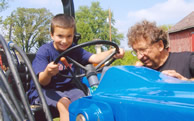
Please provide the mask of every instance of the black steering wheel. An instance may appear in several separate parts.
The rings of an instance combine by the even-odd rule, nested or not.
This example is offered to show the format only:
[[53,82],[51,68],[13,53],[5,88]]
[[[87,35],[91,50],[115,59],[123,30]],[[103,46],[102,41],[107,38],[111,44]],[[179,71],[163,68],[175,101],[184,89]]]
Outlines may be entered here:
[[[95,72],[100,72],[104,66],[107,66],[111,64],[115,59],[111,57],[113,57],[116,53],[119,53],[119,49],[118,45],[112,42],[103,40],[96,40],[94,41],[86,42],[72,47],[68,49],[63,52],[55,59],[54,63],[57,64],[60,60],[61,57],[65,57],[66,59],[74,64],[87,72],[88,70],[89,69],[85,66],[84,66],[73,59],[67,56],[68,53],[78,48],[84,47],[87,46],[95,45],[100,44],[113,46],[115,49],[115,51],[113,52],[108,56],[101,62],[93,68],[97,71]],[[59,73],[60,75],[65,77],[68,78],[73,78],[73,76],[77,78],[81,77],[86,76],[86,73],[73,75],[71,76],[60,73]],[[104,65],[103,67],[101,66]]]

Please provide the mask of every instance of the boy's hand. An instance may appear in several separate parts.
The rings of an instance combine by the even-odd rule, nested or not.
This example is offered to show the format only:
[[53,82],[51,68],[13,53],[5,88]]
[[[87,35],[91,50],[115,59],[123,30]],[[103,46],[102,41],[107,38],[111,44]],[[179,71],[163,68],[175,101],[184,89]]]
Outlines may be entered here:
[[46,68],[46,72],[50,75],[48,76],[55,76],[59,71],[58,67],[59,69],[59,65],[58,64],[54,64],[54,62],[52,62],[48,64]]
[[44,71],[39,73],[39,81],[42,86],[45,86],[49,84],[53,75],[54,77],[59,71],[58,67],[59,69],[59,65],[58,64],[54,64],[54,62],[50,62],[52,63],[49,63]]
[[123,57],[125,53],[124,49],[123,48],[119,48],[119,54],[118,52],[115,56],[114,54],[114,58],[118,59],[123,58]]

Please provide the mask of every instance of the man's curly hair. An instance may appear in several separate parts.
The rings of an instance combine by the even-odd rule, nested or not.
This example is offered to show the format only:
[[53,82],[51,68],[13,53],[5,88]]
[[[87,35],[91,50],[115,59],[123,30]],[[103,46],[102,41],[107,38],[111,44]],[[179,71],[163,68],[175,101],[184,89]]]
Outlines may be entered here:
[[164,45],[164,48],[168,48],[167,33],[161,28],[157,27],[155,22],[153,22],[153,23],[146,20],[141,21],[143,22],[138,23],[131,27],[128,31],[127,38],[128,36],[128,45],[131,46],[137,41],[141,38],[143,38],[147,41],[151,41],[151,43],[158,42],[160,40],[162,40]]

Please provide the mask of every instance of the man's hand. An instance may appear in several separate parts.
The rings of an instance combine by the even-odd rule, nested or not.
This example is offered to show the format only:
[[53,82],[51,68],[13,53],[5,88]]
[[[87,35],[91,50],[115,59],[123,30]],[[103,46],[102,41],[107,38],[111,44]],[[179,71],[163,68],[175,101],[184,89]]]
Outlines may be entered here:
[[136,61],[135,66],[143,66],[144,64],[140,61]]
[[177,78],[181,80],[189,80],[189,79],[183,76],[174,70],[165,70],[163,71],[162,72],[162,73],[167,75],[170,76]]

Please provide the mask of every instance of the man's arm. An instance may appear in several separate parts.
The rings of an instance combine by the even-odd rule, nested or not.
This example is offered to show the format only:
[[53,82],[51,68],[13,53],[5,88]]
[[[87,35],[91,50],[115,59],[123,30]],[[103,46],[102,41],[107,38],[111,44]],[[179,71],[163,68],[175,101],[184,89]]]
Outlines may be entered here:
[[166,70],[162,71],[162,73],[167,75],[170,76],[177,78],[181,80],[194,81],[194,78],[189,79],[183,76],[174,70]]
[[194,78],[192,78],[187,81],[194,81]]

